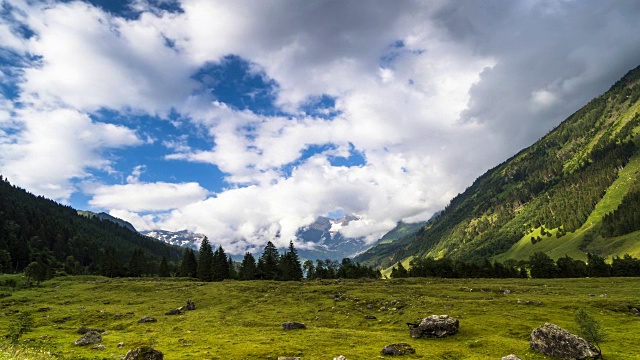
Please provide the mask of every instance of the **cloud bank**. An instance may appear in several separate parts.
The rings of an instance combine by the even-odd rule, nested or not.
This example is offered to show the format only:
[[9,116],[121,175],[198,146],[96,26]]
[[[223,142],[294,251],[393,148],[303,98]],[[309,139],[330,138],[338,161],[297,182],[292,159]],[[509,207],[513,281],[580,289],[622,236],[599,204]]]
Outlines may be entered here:
[[87,197],[84,205],[128,220],[141,230],[156,228],[200,231],[234,254],[261,247],[268,239],[285,246],[300,227],[336,210],[357,214],[362,219],[343,229],[345,235],[375,240],[399,221],[425,221],[482,173],[532,143],[640,62],[640,6],[637,2],[461,1],[414,2],[352,1],[331,2],[182,0],[169,8],[156,1],[135,1],[124,11],[77,1],[44,3],[9,0],[0,22],[0,78],[3,84],[0,100],[0,172],[14,183],[29,190],[74,205],[77,197]]

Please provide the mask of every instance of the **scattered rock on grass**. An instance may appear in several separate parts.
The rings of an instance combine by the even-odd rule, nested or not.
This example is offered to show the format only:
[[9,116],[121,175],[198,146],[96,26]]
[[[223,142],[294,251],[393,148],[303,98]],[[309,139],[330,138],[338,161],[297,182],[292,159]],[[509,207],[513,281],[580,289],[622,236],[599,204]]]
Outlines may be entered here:
[[184,313],[179,309],[173,309],[165,313],[165,315],[180,315]]
[[101,344],[99,345],[97,345],[91,348],[94,350],[105,350],[106,348],[106,346]]
[[339,356],[339,357],[332,359],[335,360],[347,360],[346,357],[345,357],[342,355]]
[[428,338],[441,338],[453,335],[459,331],[459,322],[458,320],[447,315],[432,315],[421,320],[419,324],[407,323],[410,328],[410,334],[412,338],[419,338],[423,337]]
[[99,332],[95,331],[89,331],[73,343],[73,345],[80,346],[84,346],[99,343],[103,340]]
[[283,330],[291,330],[302,329],[306,329],[306,325],[302,323],[294,322],[284,322],[286,323],[282,323]]
[[131,350],[125,355],[125,360],[163,360],[164,358],[163,353],[150,347],[143,347],[137,349]]
[[193,310],[197,310],[196,309],[195,303],[190,300],[187,300],[185,307],[185,309],[189,311]]
[[384,347],[381,352],[382,355],[386,355],[397,356],[402,355],[413,354],[415,353],[415,349],[411,347],[412,346],[407,343],[400,343],[396,344],[391,344]]
[[119,342],[117,345],[117,348],[121,348],[124,347],[124,343],[123,342]]
[[366,319],[373,320],[377,319],[377,317],[372,315],[365,315],[364,318]]
[[554,324],[546,323],[544,325],[533,330],[530,337],[530,348],[547,356],[566,359],[581,359],[598,358],[600,355],[596,348],[586,340],[563,329]]
[[508,355],[502,358],[501,360],[521,360],[520,358],[515,355],[511,354],[509,355]]
[[640,316],[640,311],[636,308],[632,308],[631,311],[634,315],[639,316]]
[[300,360],[300,357],[278,357],[278,360]]
[[138,323],[144,323],[157,322],[157,319],[150,317],[146,316],[138,320]]

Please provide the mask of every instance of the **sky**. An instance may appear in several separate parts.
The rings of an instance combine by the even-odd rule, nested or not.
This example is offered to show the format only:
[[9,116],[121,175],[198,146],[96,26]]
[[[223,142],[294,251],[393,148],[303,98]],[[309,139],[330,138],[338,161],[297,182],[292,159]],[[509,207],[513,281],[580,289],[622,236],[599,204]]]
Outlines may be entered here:
[[285,247],[291,239],[300,248],[311,247],[295,238],[296,231],[321,216],[351,213],[360,217],[342,230],[343,235],[375,241],[400,221],[414,222],[428,219],[483,173],[530,145],[640,63],[640,2],[587,0],[387,1],[370,0],[294,1],[133,0],[47,1],[1,0],[0,17],[0,173],[15,185],[79,209],[106,212],[130,222],[138,229],[188,230],[204,234],[233,255],[262,248],[268,240]]

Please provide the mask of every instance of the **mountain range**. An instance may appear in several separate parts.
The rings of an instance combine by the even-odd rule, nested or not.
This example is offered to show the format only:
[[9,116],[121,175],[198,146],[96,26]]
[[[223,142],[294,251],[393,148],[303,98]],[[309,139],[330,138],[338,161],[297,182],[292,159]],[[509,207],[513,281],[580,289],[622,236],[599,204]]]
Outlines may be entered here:
[[543,252],[556,259],[566,255],[579,259],[587,259],[587,252],[609,257],[627,254],[640,257],[640,129],[640,66],[628,73],[604,94],[591,101],[534,144],[482,175],[465,191],[454,198],[438,217],[415,232],[392,242],[381,243],[355,257],[355,261],[387,268],[401,260],[406,267],[414,257],[450,258],[467,261],[481,261],[488,258],[500,261],[527,259],[536,252]]

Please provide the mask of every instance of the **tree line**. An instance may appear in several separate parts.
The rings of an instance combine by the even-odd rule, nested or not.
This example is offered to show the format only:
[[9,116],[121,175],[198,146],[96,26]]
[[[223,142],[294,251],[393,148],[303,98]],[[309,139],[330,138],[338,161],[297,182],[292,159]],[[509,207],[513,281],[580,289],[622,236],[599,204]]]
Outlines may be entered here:
[[621,257],[617,256],[612,259],[611,263],[607,263],[604,257],[594,254],[587,254],[587,262],[572,258],[567,255],[555,261],[544,252],[536,252],[526,261],[507,260],[503,263],[486,260],[480,263],[471,263],[445,258],[436,259],[432,258],[415,258],[410,263],[410,268],[406,269],[400,261],[392,269],[391,278],[420,277],[459,278],[568,278],[593,277],[640,277],[640,259],[635,258],[628,254]]
[[303,267],[292,241],[289,246],[281,255],[273,242],[268,241],[262,253],[257,260],[250,252],[246,252],[240,265],[236,263],[227,255],[221,245],[214,251],[207,237],[201,243],[197,256],[193,250],[187,249],[179,266],[178,276],[197,278],[202,281],[222,281],[227,279],[246,280],[263,280],[296,281],[302,280],[306,272],[306,278],[311,279],[356,278],[380,278],[379,271],[353,262],[349,259],[343,259],[341,263],[329,260],[317,260],[315,266],[312,260],[306,260]]

